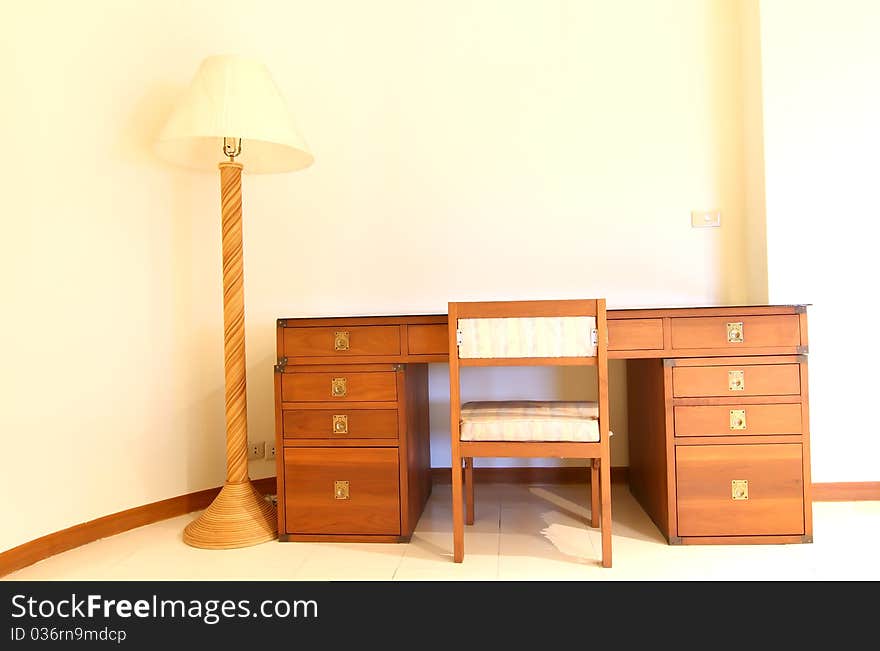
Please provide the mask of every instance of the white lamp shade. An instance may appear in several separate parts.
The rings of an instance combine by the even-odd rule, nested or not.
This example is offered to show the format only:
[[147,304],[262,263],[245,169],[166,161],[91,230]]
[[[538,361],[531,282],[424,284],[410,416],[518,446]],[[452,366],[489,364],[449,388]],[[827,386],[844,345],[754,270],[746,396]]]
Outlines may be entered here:
[[218,162],[224,160],[223,137],[241,138],[241,152],[235,159],[244,165],[244,171],[252,173],[270,173],[292,171],[304,168],[313,163],[313,158],[279,90],[265,65],[253,59],[234,55],[215,55],[203,60],[189,88],[179,101],[160,134],[156,145],[157,153],[163,158],[181,166],[216,171]]

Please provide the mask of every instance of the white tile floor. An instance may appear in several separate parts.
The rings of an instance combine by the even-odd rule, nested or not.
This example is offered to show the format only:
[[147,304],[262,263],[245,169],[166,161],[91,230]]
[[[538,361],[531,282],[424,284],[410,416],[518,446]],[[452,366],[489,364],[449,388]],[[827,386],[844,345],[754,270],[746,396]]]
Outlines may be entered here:
[[880,501],[846,502],[818,502],[814,504],[814,543],[793,545],[669,546],[624,485],[613,485],[613,568],[605,569],[599,565],[600,531],[588,527],[589,501],[587,488],[574,485],[536,485],[482,484],[476,486],[476,523],[465,529],[465,556],[463,564],[452,563],[451,504],[450,485],[436,485],[409,544],[272,542],[241,549],[218,551],[199,550],[182,543],[182,530],[195,514],[173,518],[91,543],[47,559],[4,577],[8,580],[357,580],[369,581],[458,580],[880,580],[880,556],[876,552],[880,529]]

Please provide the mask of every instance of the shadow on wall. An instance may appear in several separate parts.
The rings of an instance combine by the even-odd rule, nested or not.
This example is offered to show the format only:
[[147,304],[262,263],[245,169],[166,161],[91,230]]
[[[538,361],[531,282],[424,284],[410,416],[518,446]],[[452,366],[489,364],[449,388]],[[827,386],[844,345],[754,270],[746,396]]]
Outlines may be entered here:
[[156,83],[144,94],[127,120],[125,129],[119,134],[113,152],[123,159],[138,163],[148,163],[173,169],[170,164],[158,157],[155,151],[154,144],[177,99],[186,88],[182,86]]

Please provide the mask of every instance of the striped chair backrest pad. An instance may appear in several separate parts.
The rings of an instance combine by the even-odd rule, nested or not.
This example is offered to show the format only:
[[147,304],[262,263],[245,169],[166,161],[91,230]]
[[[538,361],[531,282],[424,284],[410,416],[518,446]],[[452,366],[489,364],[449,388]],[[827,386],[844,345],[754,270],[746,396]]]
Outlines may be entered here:
[[593,357],[598,353],[595,341],[596,318],[592,316],[559,316],[552,317],[458,318],[459,342],[459,358],[543,358],[566,357]]

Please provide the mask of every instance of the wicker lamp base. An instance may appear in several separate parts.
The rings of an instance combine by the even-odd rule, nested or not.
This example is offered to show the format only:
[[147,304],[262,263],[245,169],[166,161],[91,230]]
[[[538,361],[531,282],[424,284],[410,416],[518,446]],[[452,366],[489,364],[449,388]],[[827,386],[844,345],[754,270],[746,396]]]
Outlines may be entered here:
[[195,547],[207,549],[225,549],[245,547],[277,539],[277,514],[276,507],[265,499],[248,480],[242,483],[226,483],[209,507],[195,520],[184,529],[183,542]]

